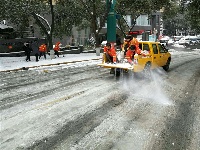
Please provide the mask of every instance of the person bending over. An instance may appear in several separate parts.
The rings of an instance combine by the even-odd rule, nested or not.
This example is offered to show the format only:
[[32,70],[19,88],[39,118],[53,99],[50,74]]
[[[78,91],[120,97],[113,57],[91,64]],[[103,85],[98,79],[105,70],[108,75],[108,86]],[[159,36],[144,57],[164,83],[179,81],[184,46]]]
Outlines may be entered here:
[[116,63],[117,58],[116,57],[116,51],[114,47],[113,46],[112,48],[110,43],[106,43],[106,46],[104,48],[104,53],[106,56],[108,64],[109,63]]
[[126,53],[126,56],[125,57],[129,63],[129,64],[133,65],[133,62],[134,56],[136,52],[136,46],[135,45],[131,45]]

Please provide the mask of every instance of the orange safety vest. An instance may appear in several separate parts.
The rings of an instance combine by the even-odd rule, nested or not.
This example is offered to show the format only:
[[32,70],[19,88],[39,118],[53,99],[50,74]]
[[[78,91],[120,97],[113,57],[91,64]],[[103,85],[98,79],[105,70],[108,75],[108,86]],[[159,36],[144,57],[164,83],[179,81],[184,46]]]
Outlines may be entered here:
[[39,47],[39,51],[42,52],[46,52],[47,49],[45,44],[43,44]]
[[130,41],[126,40],[125,40],[121,47],[124,52],[125,50],[124,49],[126,45],[128,45],[127,49],[130,45]]
[[104,52],[107,53],[112,57],[113,57],[113,62],[116,62],[117,58],[116,57],[116,49],[115,51],[114,47],[112,47],[108,50],[106,46],[104,48]]
[[58,46],[62,43],[58,42],[55,44],[54,50],[57,51],[61,50],[60,49],[60,46]]
[[135,54],[135,50],[131,50],[129,49],[126,53],[125,59],[126,58],[130,64],[131,63],[134,62],[132,60]]
[[130,41],[130,45],[128,46],[135,45],[136,49],[136,52],[134,53],[141,54],[141,49],[139,47],[139,43],[137,39],[135,38],[134,38]]
[[134,38],[130,41],[130,45],[134,45],[139,47],[139,43],[137,39],[135,38]]

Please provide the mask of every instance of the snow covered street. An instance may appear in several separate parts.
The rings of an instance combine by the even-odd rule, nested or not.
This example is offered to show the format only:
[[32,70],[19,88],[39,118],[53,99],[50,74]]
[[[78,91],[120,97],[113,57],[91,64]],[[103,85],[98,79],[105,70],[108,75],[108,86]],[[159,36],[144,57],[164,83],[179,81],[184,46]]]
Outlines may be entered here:
[[[169,72],[165,72],[160,68],[152,72],[152,80],[150,81],[132,78],[131,74],[115,79],[108,69],[97,66],[101,61],[101,56],[96,56],[96,54],[88,54],[68,55],[52,60],[48,58],[44,61],[43,57],[39,62],[35,62],[33,57],[30,62],[26,62],[24,57],[8,58],[0,58],[1,63],[0,82],[0,124],[1,128],[0,133],[0,149],[4,150],[17,149],[58,150],[63,149],[80,150],[78,149],[89,150],[115,149],[124,150],[134,149],[141,150],[182,149],[195,150],[199,148],[200,130],[199,122],[200,118],[200,50],[184,51],[170,50],[172,56],[172,60]],[[24,67],[29,67],[29,70],[11,71],[3,72],[6,70],[18,69]]]

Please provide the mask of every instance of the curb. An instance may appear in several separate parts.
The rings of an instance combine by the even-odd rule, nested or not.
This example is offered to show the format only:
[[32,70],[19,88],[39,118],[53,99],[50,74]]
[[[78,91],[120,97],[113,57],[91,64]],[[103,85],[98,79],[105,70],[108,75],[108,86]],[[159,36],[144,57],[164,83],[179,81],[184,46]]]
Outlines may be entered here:
[[34,68],[48,66],[54,66],[64,64],[74,63],[87,61],[94,60],[100,60],[103,58],[96,58],[94,59],[82,60],[72,61],[57,63],[53,64],[49,64],[39,65],[35,66],[25,67],[15,69],[0,71],[1,72],[9,72],[13,71],[28,70],[30,68]]

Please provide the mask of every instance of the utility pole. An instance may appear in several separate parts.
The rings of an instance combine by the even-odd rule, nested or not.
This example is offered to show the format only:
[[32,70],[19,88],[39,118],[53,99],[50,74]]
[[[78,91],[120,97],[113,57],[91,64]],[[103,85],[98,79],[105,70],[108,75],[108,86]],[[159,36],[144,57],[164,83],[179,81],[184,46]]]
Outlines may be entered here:
[[116,42],[116,15],[114,9],[116,2],[116,0],[108,0],[106,1],[108,13],[107,22],[107,42],[111,43],[112,45],[113,47]]

